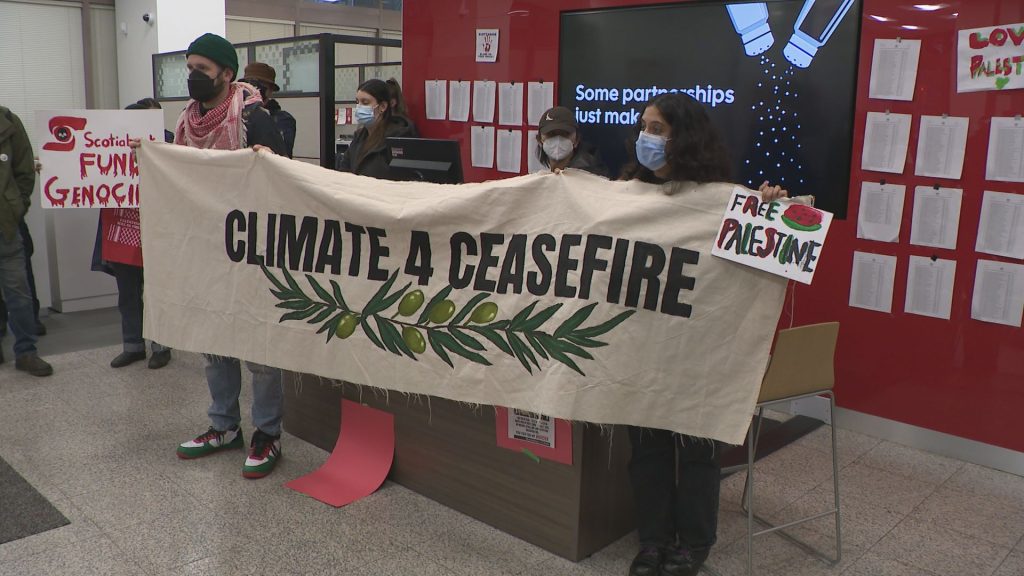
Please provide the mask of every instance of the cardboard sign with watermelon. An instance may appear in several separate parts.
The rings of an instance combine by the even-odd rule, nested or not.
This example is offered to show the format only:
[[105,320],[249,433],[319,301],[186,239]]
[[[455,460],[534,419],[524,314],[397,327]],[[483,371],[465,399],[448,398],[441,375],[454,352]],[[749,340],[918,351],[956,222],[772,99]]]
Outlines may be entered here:
[[750,266],[810,285],[822,252],[833,214],[788,199],[779,201],[763,202],[757,192],[735,186],[712,250],[713,255]]

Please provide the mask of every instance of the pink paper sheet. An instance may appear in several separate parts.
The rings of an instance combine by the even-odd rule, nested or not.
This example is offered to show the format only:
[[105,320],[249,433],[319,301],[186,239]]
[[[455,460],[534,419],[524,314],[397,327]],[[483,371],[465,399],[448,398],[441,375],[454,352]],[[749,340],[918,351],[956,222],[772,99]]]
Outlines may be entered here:
[[318,470],[289,482],[285,486],[336,507],[341,507],[371,494],[379,488],[389,473],[393,460],[395,443],[393,415],[342,398],[341,426],[335,447],[327,460]]

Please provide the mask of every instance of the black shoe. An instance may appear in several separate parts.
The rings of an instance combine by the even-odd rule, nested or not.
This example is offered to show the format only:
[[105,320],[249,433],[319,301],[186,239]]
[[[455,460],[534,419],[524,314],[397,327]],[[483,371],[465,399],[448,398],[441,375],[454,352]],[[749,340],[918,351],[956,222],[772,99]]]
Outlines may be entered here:
[[164,367],[169,363],[171,356],[170,349],[158,352],[154,352],[149,359],[148,366],[149,369],[158,369]]
[[16,357],[16,362],[15,366],[17,370],[27,372],[34,376],[41,377],[53,375],[53,370],[52,366],[40,358],[35,352],[21,355]]
[[47,330],[44,324],[43,325],[41,321],[37,320],[35,322],[35,334],[38,336],[43,336],[47,334]]
[[0,349],[0,364],[3,364],[5,360],[4,358],[3,351],[4,350]]
[[123,352],[117,356],[109,363],[112,368],[119,368],[127,366],[138,361],[144,360],[146,357],[146,353],[144,352]]
[[663,559],[660,570],[659,576],[696,576],[699,572],[701,567],[708,556],[709,550],[690,550],[680,547],[675,547],[665,550]]
[[660,567],[662,560],[662,553],[659,548],[646,546],[641,549],[632,562],[629,569],[629,576],[658,576]]

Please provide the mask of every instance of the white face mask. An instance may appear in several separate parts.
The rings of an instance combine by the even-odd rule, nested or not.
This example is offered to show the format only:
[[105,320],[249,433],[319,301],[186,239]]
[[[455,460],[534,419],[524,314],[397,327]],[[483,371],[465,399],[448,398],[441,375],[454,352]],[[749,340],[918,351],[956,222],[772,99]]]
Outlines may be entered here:
[[561,161],[567,158],[572,154],[574,147],[572,140],[564,136],[554,136],[544,140],[542,144],[543,151],[551,159],[557,162]]

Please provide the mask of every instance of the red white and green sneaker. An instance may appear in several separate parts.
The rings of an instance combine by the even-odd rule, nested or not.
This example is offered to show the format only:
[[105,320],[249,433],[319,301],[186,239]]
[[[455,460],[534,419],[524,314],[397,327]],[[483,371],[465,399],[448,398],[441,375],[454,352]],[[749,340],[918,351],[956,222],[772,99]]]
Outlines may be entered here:
[[235,427],[226,431],[219,431],[211,426],[206,432],[189,441],[183,443],[178,446],[176,452],[178,457],[182,459],[193,459],[205,456],[224,450],[243,448],[244,440],[240,427]]
[[282,456],[280,438],[266,434],[261,430],[257,429],[253,435],[251,442],[248,456],[243,466],[242,474],[244,478],[255,479],[261,478],[270,474]]

